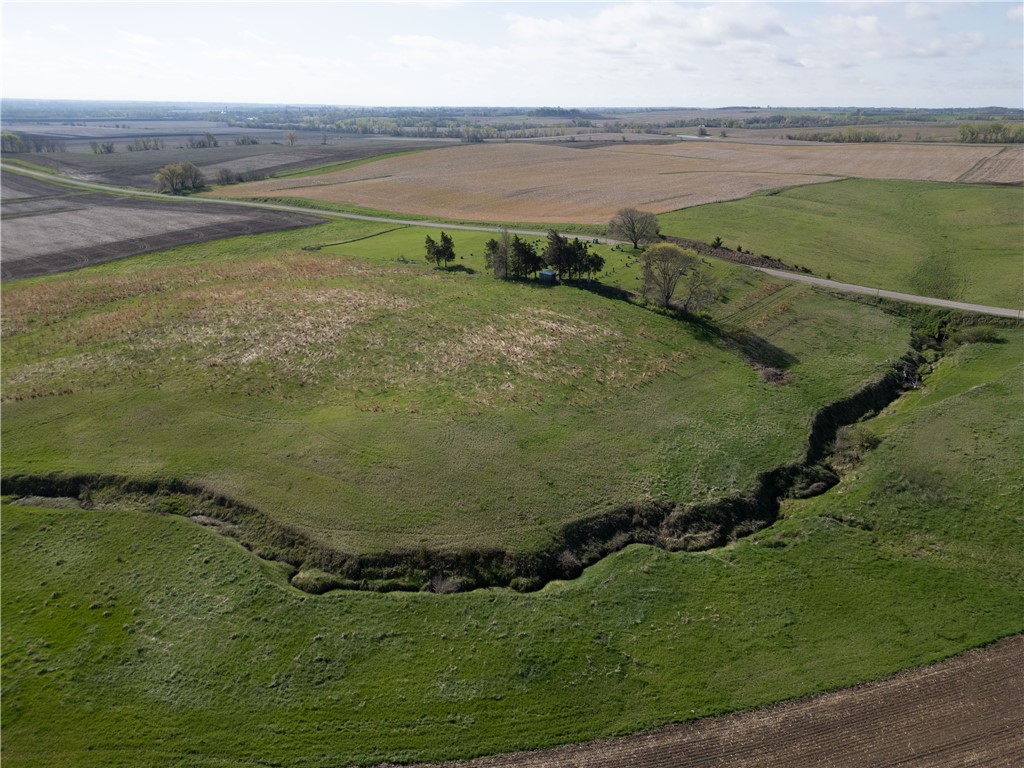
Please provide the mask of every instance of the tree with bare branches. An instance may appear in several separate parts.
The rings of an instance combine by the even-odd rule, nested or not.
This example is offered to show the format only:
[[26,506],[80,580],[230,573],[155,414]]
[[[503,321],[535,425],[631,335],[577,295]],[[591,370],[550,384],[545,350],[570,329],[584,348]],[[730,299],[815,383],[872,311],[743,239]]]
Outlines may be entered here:
[[634,248],[638,248],[641,243],[653,242],[658,239],[659,227],[656,215],[650,212],[641,211],[634,208],[625,208],[618,211],[608,224],[608,233],[609,237],[631,241]]
[[695,268],[698,261],[696,254],[685,250],[671,243],[659,243],[648,248],[644,253],[642,259],[642,287],[644,296],[655,301],[662,306],[668,307],[682,277]]

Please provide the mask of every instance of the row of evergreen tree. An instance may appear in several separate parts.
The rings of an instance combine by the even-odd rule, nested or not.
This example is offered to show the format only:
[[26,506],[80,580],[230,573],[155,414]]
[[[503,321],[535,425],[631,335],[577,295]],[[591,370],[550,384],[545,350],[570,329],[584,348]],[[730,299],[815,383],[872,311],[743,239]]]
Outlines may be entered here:
[[484,254],[487,268],[493,271],[496,277],[507,279],[525,278],[531,275],[536,276],[541,270],[548,268],[554,271],[560,280],[580,279],[585,275],[589,277],[603,269],[605,262],[603,257],[590,251],[588,243],[577,238],[571,240],[552,229],[548,234],[542,249],[538,249],[538,244],[503,231],[498,239],[492,238],[485,245]]
[[[604,268],[605,261],[603,257],[590,251],[588,243],[577,238],[571,240],[554,230],[550,230],[541,249],[537,242],[523,239],[504,230],[498,239],[492,238],[486,242],[484,252],[486,267],[500,279],[522,279],[538,275],[541,270],[549,268],[555,272],[560,280],[580,279],[585,276],[590,277]],[[456,258],[454,243],[450,235],[442,231],[439,243],[428,234],[425,239],[426,260],[440,267],[447,268],[449,262]]]

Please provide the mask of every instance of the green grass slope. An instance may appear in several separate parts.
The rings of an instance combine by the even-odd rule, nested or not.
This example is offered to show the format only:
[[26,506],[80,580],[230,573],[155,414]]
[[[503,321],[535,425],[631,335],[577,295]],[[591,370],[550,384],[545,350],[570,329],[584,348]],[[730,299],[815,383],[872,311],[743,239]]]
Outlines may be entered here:
[[[731,268],[732,297],[708,327],[688,324],[577,288],[496,281],[482,271],[483,234],[454,232],[459,260],[452,271],[435,271],[422,259],[425,230],[359,222],[337,222],[306,233],[284,233],[184,248],[75,273],[3,286],[3,430],[5,475],[109,472],[139,478],[187,479],[259,509],[333,547],[348,552],[497,547],[526,552],[546,546],[568,521],[609,507],[651,499],[700,500],[749,489],[758,472],[801,457],[814,411],[874,380],[907,350],[906,324],[869,307]],[[760,374],[768,366],[785,371],[789,384],[770,383]],[[627,254],[619,254],[617,278],[631,274]]]
[[658,217],[664,233],[711,242],[718,235],[728,248],[737,246],[811,268],[816,274],[845,282],[935,297],[1010,308],[1024,308],[1024,188],[980,185],[854,179],[753,195],[743,200],[691,208]]
[[788,503],[778,523],[723,550],[689,555],[633,546],[588,569],[581,578],[526,595],[494,590],[459,595],[335,593],[314,598],[288,587],[281,572],[219,535],[181,518],[125,511],[3,507],[3,761],[8,766],[321,766],[460,757],[588,739],[760,704],[844,685],[931,661],[1024,629],[1024,575],[1019,502],[1024,482],[1019,456],[1023,333],[1000,330],[1006,344],[967,344],[944,359],[923,386],[859,429],[873,432],[879,445],[851,464],[842,486],[816,499]]

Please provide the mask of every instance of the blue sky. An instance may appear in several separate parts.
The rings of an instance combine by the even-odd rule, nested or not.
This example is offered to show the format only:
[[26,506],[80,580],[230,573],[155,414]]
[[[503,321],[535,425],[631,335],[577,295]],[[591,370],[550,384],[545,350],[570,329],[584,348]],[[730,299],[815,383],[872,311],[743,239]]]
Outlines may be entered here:
[[322,104],[614,107],[766,105],[779,106],[1024,106],[1024,3],[976,2],[875,3],[867,2],[373,2],[61,2],[1,0],[0,91],[4,97]]

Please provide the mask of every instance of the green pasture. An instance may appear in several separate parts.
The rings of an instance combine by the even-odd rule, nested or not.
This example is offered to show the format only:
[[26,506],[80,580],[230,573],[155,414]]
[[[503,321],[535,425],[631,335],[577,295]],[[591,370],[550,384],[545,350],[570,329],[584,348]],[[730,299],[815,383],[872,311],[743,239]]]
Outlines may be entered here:
[[818,275],[846,282],[915,294],[1010,308],[1024,308],[1024,188],[908,181],[881,181],[854,179],[757,194],[741,200],[686,209],[658,216],[664,233],[706,241],[721,237],[725,246],[761,253],[812,269]]
[[[140,257],[70,274],[4,286],[3,405],[4,471],[7,475],[103,472],[142,478],[187,479],[261,510],[342,551],[498,547],[524,552],[546,547],[569,520],[614,506],[652,499],[701,500],[749,490],[758,472],[801,457],[814,411],[874,380],[907,350],[907,324],[869,307],[734,269],[731,299],[705,324],[686,323],[578,288],[497,281],[482,268],[483,233],[452,232],[459,257],[451,271],[437,270],[423,260],[423,238],[440,232],[363,222],[337,222],[300,232],[242,238]],[[786,373],[788,384],[768,383],[760,373],[767,367]]]
[[[1019,459],[1022,332],[1001,329],[1002,343],[970,344],[947,354],[922,386],[864,425],[879,444],[851,466],[842,486],[818,498],[787,504],[780,522],[723,550],[690,555],[634,546],[604,560],[575,579],[526,596],[496,589],[459,595],[336,593],[315,597],[290,588],[277,565],[261,562],[230,540],[181,518],[110,509],[3,507],[3,761],[9,766],[195,766],[274,765],[308,768],[456,758],[578,741],[744,708],[847,685],[938,659],[1024,629],[1024,575],[1019,510],[1024,477]],[[73,396],[33,418],[39,431],[53,429],[79,406]],[[5,433],[5,461],[22,460],[22,429],[14,440]],[[711,357],[708,367],[730,367],[724,358]],[[117,270],[104,269],[103,281],[116,283]]]

